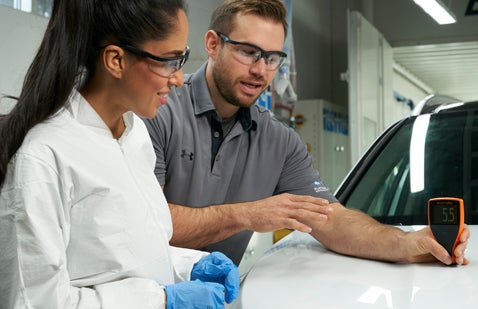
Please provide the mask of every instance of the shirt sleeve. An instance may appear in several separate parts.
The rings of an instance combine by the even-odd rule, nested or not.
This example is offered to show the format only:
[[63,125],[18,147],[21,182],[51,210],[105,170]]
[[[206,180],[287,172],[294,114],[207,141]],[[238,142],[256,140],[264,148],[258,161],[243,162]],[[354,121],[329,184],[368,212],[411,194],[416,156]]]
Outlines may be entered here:
[[76,308],[83,309],[102,308],[106,309],[131,308],[152,308],[156,309],[165,307],[165,298],[164,289],[153,280],[141,278],[128,278],[86,287],[72,286],[67,267],[67,251],[69,240],[70,218],[64,201],[69,192],[63,192],[60,175],[45,162],[27,156],[17,157],[10,162],[6,180],[0,189],[0,304],[6,308]]
[[155,174],[161,186],[165,185],[166,181],[166,151],[168,142],[167,137],[170,131],[166,124],[169,123],[168,118],[170,115],[169,106],[163,106],[161,112],[163,113],[158,112],[154,118],[150,119],[143,119],[150,136],[152,142],[156,157]]
[[283,167],[278,185],[276,189],[276,194],[283,193],[290,193],[304,195],[309,195],[326,199],[330,202],[336,202],[338,201],[330,190],[321,178],[318,171],[314,168],[312,160],[307,150],[306,146],[302,141],[297,133],[291,129],[289,129],[288,146],[285,148],[288,149],[287,157]]
[[190,276],[193,266],[197,262],[203,257],[209,254],[209,252],[207,252],[196,250],[184,248],[175,247],[171,246],[171,256],[173,263],[175,271],[175,282],[188,281],[190,280]]

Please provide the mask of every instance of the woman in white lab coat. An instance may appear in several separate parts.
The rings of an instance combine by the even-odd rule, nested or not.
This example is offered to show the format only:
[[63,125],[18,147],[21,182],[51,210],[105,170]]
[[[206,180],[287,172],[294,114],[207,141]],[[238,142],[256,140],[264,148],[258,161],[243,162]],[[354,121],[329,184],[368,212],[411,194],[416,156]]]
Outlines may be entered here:
[[182,67],[190,53],[187,45],[188,25],[183,2],[179,0],[126,0],[104,1],[86,0],[54,1],[53,12],[41,45],[28,72],[15,108],[0,121],[0,308],[220,308],[238,296],[238,269],[224,255],[170,247],[168,243],[172,233],[171,217],[164,196],[154,175],[155,155],[146,129],[138,116],[153,117],[160,106],[166,103],[170,87],[183,85]]

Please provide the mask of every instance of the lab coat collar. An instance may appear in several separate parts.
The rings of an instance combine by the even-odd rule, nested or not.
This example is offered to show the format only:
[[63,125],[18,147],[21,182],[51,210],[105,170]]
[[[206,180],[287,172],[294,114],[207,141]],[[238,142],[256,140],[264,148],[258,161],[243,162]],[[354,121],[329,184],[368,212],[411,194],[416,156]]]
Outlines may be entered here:
[[[70,95],[68,101],[68,105],[66,108],[73,118],[77,120],[81,124],[89,127],[98,134],[109,136],[113,138],[111,131],[102,119],[93,108],[89,103],[81,94],[78,90],[74,89]],[[134,125],[134,113],[130,111],[123,114],[123,118],[125,125],[126,129],[125,131],[119,140],[129,135]]]

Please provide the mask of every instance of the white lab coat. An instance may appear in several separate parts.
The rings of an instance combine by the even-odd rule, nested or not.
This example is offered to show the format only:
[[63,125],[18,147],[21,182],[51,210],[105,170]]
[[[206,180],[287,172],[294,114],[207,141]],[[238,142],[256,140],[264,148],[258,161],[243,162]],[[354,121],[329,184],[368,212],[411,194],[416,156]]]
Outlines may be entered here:
[[192,265],[207,253],[199,251],[169,247],[172,232],[172,224],[169,209],[159,184],[153,172],[156,158],[147,131],[141,119],[129,111],[124,116],[126,130],[119,140],[114,139],[102,119],[78,92],[74,91],[70,98],[70,104],[51,119],[34,127],[27,135],[22,145],[10,162],[6,179],[1,189],[0,202],[0,308],[115,308],[164,308],[164,286],[188,279]]

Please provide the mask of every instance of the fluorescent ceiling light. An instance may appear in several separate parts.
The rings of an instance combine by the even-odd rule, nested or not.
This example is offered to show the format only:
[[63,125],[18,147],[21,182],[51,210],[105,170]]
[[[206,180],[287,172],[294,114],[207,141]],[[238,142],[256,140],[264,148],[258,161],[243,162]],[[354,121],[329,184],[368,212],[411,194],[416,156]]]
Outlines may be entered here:
[[450,24],[456,22],[456,18],[452,12],[439,0],[413,0],[418,5],[428,14],[439,24]]

